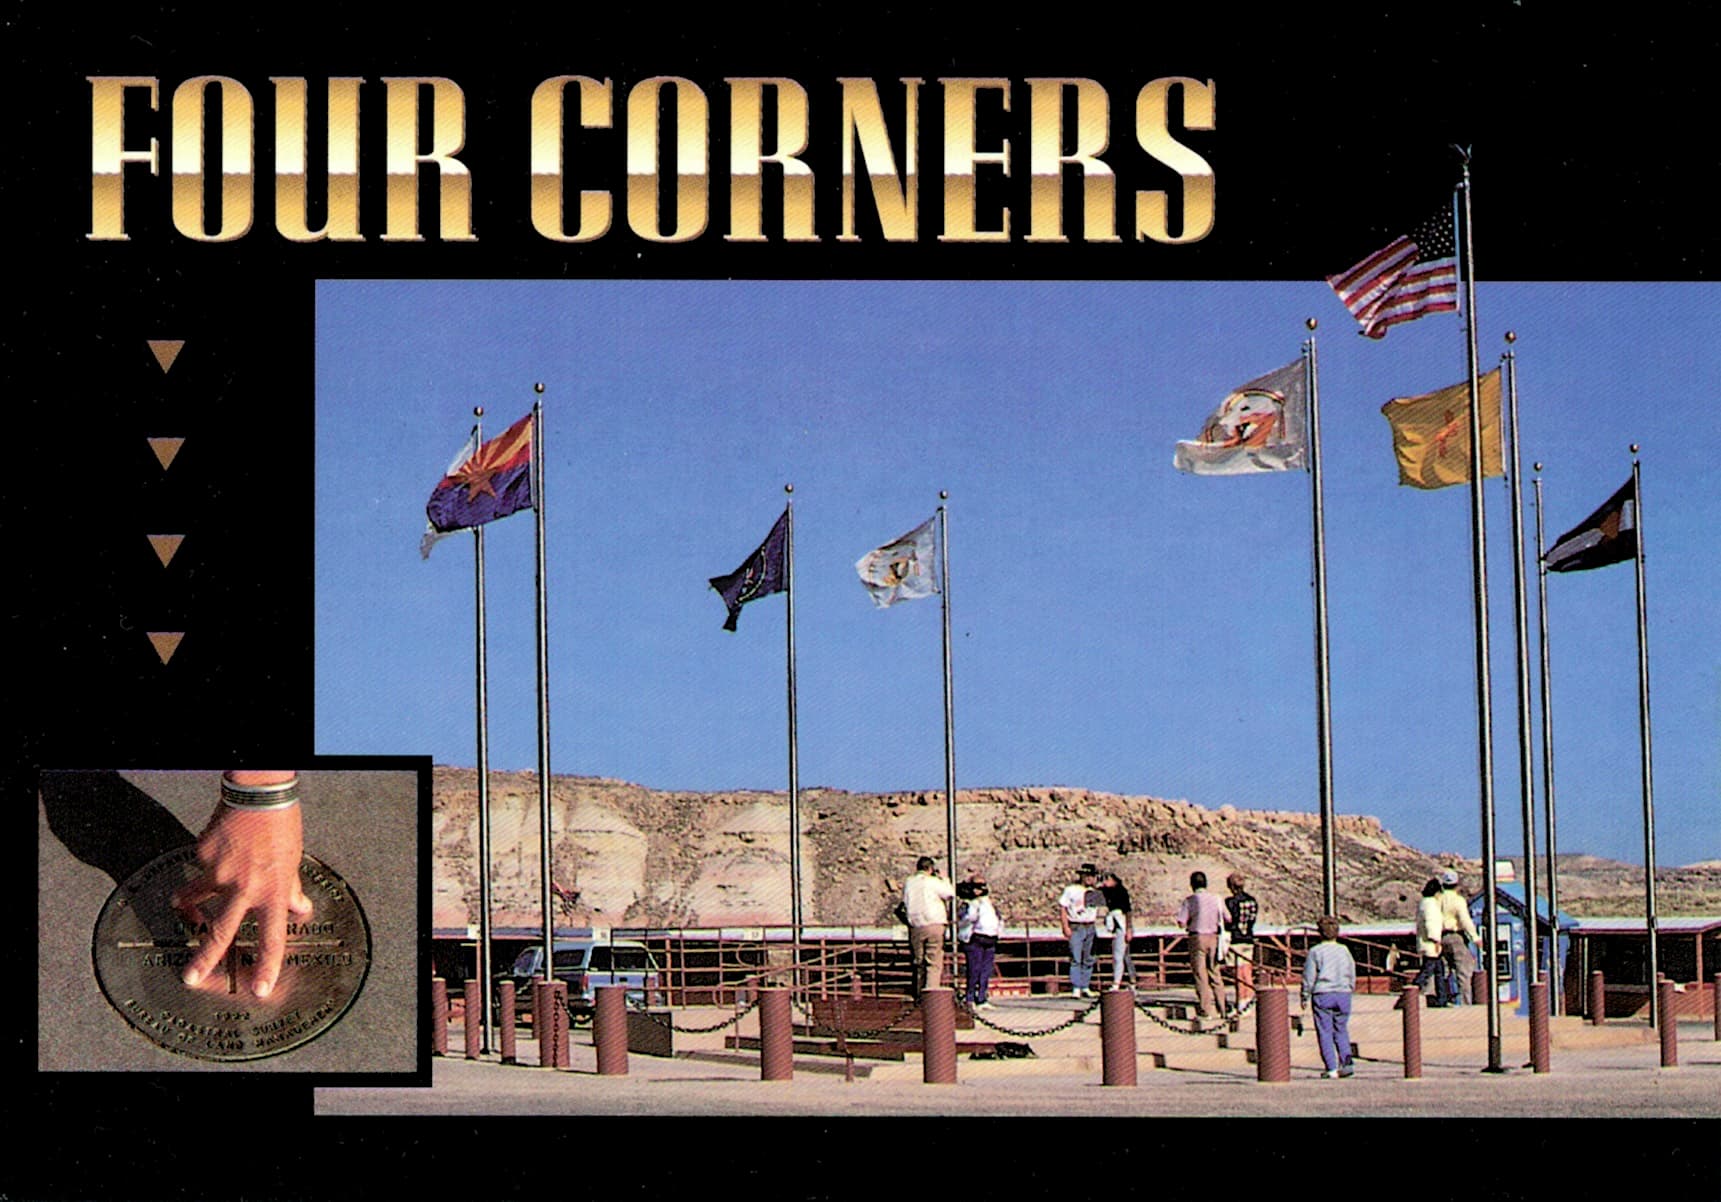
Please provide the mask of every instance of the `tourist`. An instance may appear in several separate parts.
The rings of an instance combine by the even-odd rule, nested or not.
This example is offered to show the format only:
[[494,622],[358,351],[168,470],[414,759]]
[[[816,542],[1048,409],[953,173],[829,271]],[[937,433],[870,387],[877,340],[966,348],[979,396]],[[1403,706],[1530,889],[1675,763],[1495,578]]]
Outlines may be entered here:
[[938,875],[932,856],[922,856],[917,859],[915,873],[908,878],[903,887],[903,904],[910,936],[910,949],[914,972],[913,985],[915,998],[919,998],[925,989],[939,986],[942,982],[945,931],[948,920],[947,901],[955,896],[953,887]]
[[1236,989],[1236,1005],[1241,1009],[1245,1000],[1245,991],[1253,992],[1254,930],[1258,914],[1258,901],[1245,890],[1246,880],[1240,873],[1234,872],[1227,877],[1228,896],[1224,901],[1226,912],[1225,928],[1229,937],[1229,952],[1227,959],[1231,962]]
[[1204,872],[1195,871],[1189,877],[1192,893],[1184,899],[1176,915],[1176,922],[1186,930],[1188,951],[1195,983],[1199,1017],[1209,1017],[1223,1012],[1225,997],[1218,950],[1219,935],[1223,925],[1223,906],[1218,898],[1207,892],[1207,878]]
[[1095,885],[1097,870],[1092,863],[1083,863],[1079,869],[1077,882],[1066,887],[1059,898],[1060,917],[1063,933],[1069,944],[1071,955],[1070,979],[1073,993],[1081,999],[1096,996],[1090,987],[1094,964],[1095,927],[1099,909],[1104,903],[1104,896]]
[[1352,1047],[1348,1034],[1348,1021],[1355,984],[1355,965],[1351,952],[1338,942],[1339,924],[1337,917],[1324,914],[1317,922],[1320,942],[1308,951],[1303,972],[1300,1007],[1307,1010],[1312,1005],[1320,1052],[1325,1070],[1321,1076],[1328,1079],[1352,1076],[1354,1072]]
[[1001,919],[989,896],[989,889],[982,874],[972,874],[970,880],[956,887],[959,901],[958,940],[965,952],[966,987],[964,997],[969,1008],[975,1010],[995,1008],[989,1000],[989,984],[994,968],[998,939],[1002,932]]
[[1478,935],[1470,914],[1468,903],[1459,888],[1459,877],[1455,870],[1448,868],[1441,875],[1443,887],[1440,897],[1442,916],[1442,950],[1450,976],[1449,991],[1454,1005],[1467,1005],[1470,985],[1477,962],[1471,948],[1478,943]]
[[1137,979],[1130,948],[1133,937],[1133,920],[1130,894],[1115,872],[1107,872],[1100,880],[1101,891],[1104,897],[1106,910],[1104,926],[1111,939],[1113,990],[1121,989],[1126,972],[1132,990],[1137,986]]
[[1442,936],[1444,923],[1440,898],[1443,883],[1437,878],[1430,878],[1423,887],[1416,920],[1417,949],[1423,958],[1423,964],[1413,983],[1415,987],[1426,992],[1432,990],[1428,1004],[1432,1007],[1446,1007],[1450,1001],[1450,976],[1443,953]]

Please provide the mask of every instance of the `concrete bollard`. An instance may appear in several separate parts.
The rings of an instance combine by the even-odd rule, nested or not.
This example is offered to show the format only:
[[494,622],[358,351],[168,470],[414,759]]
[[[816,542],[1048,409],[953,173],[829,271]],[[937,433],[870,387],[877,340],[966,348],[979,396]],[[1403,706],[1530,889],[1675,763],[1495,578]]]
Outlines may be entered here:
[[1675,999],[1675,986],[1673,982],[1661,979],[1657,981],[1660,1030],[1661,1067],[1669,1068],[1678,1066],[1677,1039],[1677,1021],[1674,1013]]
[[433,1055],[443,1056],[447,1055],[448,1039],[448,1004],[446,982],[443,978],[433,976],[431,984]]
[[514,981],[504,980],[499,983],[499,1027],[501,1062],[508,1065],[517,1064],[516,1002]]
[[761,1081],[788,1081],[793,1079],[793,1026],[789,990],[782,988],[767,988],[761,992],[759,1009],[760,1023]]
[[1403,1010],[1402,1029],[1404,1077],[1408,1079],[1419,1079],[1422,1075],[1421,1030],[1421,1014],[1423,1001],[1419,987],[1412,985],[1404,987],[1401,994],[1401,1002]]
[[551,1002],[551,993],[548,980],[536,977],[532,983],[532,1016],[534,1036],[538,1045],[538,1063],[540,1067],[555,1068],[554,1024],[548,1018]]
[[1114,989],[1101,994],[1102,1081],[1105,1086],[1137,1086],[1137,1048],[1134,997],[1133,991]]
[[552,982],[545,994],[550,1003],[546,1013],[556,1051],[550,1062],[557,1068],[570,1068],[573,1060],[568,1032],[568,982]]
[[626,997],[626,985],[614,984],[596,986],[593,1021],[593,1033],[599,1075],[628,1075],[628,1051]]
[[1266,988],[1258,991],[1256,1006],[1256,1040],[1258,1081],[1268,1083],[1281,1083],[1290,1081],[1290,1060],[1288,994],[1284,988]]
[[480,981],[468,980],[463,985],[464,1015],[464,1050],[466,1059],[475,1060],[480,1057],[483,1011],[482,987]]
[[1550,1071],[1551,1056],[1549,1006],[1549,985],[1545,980],[1533,983],[1529,987],[1529,1034],[1531,1063],[1534,1073],[1544,1074]]
[[923,1047],[923,1081],[927,1084],[953,1084],[957,1083],[954,992],[950,987],[938,986],[925,989],[921,996]]
[[1589,982],[1589,1016],[1591,1025],[1603,1025],[1606,1017],[1606,1003],[1604,974],[1599,969],[1591,972]]
[[1487,973],[1482,970],[1474,970],[1471,975],[1468,1001],[1475,1005],[1487,1005],[1488,979]]
[[1714,1026],[1714,1038],[1717,1042],[1721,1042],[1721,974],[1716,974],[1712,980],[1711,1002]]

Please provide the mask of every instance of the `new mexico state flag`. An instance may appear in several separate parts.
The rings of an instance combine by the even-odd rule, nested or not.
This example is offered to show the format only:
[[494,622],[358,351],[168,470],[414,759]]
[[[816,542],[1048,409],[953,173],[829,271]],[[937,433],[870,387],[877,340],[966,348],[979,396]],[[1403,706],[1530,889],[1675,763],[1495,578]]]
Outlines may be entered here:
[[[1401,485],[1430,489],[1469,482],[1470,444],[1469,380],[1432,393],[1391,400],[1381,408],[1392,429]],[[1480,377],[1483,477],[1503,477],[1501,431],[1501,371],[1497,368]]]

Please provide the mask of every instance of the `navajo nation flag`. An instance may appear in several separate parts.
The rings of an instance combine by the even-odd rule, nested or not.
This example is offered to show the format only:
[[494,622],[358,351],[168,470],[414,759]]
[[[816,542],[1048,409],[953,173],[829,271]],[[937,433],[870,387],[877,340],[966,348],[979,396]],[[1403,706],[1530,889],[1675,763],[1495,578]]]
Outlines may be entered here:
[[528,414],[495,438],[481,444],[471,456],[448,473],[435,487],[425,511],[433,529],[439,532],[475,527],[532,506],[532,415]]
[[1592,569],[1636,558],[1637,550],[1635,481],[1628,480],[1609,500],[1577,526],[1560,537],[1544,555],[1544,562],[1550,571],[1571,571]]
[[1374,339],[1382,338],[1390,327],[1433,312],[1457,310],[1457,262],[1451,210],[1440,210],[1412,230],[1342,273],[1327,277],[1328,283],[1361,326],[1360,332]]
[[[1470,441],[1469,380],[1432,393],[1389,401],[1381,410],[1391,426],[1401,485],[1431,490],[1470,481]],[[1501,430],[1501,371],[1497,367],[1480,378],[1483,477],[1503,477]]]

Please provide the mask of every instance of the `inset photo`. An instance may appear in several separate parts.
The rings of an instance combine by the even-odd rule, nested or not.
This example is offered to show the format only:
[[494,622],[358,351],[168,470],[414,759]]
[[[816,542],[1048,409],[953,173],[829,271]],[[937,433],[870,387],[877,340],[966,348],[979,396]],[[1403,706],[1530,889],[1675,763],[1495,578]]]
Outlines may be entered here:
[[39,946],[37,1067],[43,1071],[263,1071],[329,1074],[412,1074],[419,1066],[418,932],[420,797],[428,794],[428,764],[401,757],[345,758],[338,769],[44,770],[39,779]]

